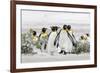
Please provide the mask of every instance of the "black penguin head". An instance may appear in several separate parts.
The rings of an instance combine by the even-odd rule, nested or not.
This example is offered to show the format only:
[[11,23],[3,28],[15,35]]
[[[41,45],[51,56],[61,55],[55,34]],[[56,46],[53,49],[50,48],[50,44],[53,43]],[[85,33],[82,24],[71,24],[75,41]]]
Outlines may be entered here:
[[33,31],[33,36],[36,36],[36,31]]
[[56,26],[52,26],[51,29],[53,31],[57,31],[58,29],[58,27]]
[[71,25],[68,25],[67,28],[69,31],[71,29]]
[[57,26],[55,26],[55,30],[57,31],[59,27]]
[[87,36],[89,37],[89,34],[87,32],[86,35]]
[[84,36],[83,35],[79,38],[84,39]]
[[67,29],[67,25],[63,25],[63,29],[66,30]]
[[47,29],[48,28],[42,28],[42,32],[45,33]]

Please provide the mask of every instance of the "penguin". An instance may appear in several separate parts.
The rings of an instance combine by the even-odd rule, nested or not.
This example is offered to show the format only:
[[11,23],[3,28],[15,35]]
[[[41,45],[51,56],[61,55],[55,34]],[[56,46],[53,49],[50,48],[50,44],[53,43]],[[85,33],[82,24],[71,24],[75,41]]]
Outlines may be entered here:
[[71,25],[68,25],[67,27],[67,31],[70,38],[73,44],[73,46],[77,46],[76,43],[77,45],[77,41],[73,31],[71,28]]
[[85,43],[84,35],[81,35],[78,41],[77,48],[74,49],[74,53],[77,54],[79,54],[83,52],[84,51],[84,47]]
[[90,52],[90,37],[88,33],[86,33],[85,36],[85,49],[86,51],[84,52]]
[[32,40],[32,45],[31,46],[33,49],[32,53],[35,53],[36,48],[37,50],[36,46],[38,42],[38,39],[36,31],[33,31]]
[[88,33],[87,32],[84,36],[86,41],[89,42],[90,42],[90,37]]
[[51,27],[51,31],[48,36],[48,37],[47,50],[50,55],[54,55],[55,52],[57,48],[56,47],[54,44],[55,39],[57,35],[57,29],[59,29],[55,26],[53,26]]
[[72,52],[76,47],[77,49],[77,41],[72,29],[71,30],[71,25],[67,25],[67,29],[68,37],[69,37],[71,41],[73,46],[72,45],[72,49],[70,49],[70,53],[72,53]]
[[61,49],[62,50],[58,53],[66,55],[67,53],[71,52],[72,46],[73,46],[72,42],[69,37],[69,35],[67,29],[68,29],[67,25],[63,25],[63,28],[60,30],[59,35],[59,46]]
[[86,41],[85,41],[86,39],[83,34],[81,37],[80,35],[80,43],[84,44]]
[[87,52],[90,52],[90,36],[87,32],[86,36],[87,34]]
[[33,33],[32,40],[34,44],[36,44],[38,40],[38,36],[37,38],[36,33],[37,35],[36,31],[33,31]]
[[[78,48],[80,49],[77,49],[81,51],[79,52],[88,53],[90,52],[90,42],[87,41],[87,34],[83,34],[85,35],[81,35],[79,41]],[[89,36],[89,35],[88,34],[88,36]]]
[[79,41],[78,48],[79,46],[78,50],[80,53],[83,52],[85,52],[86,46],[85,48],[86,43],[86,39],[84,35],[81,35]]
[[47,28],[42,28],[42,30],[39,36],[39,39],[41,47],[41,52],[44,52],[46,49],[48,36],[48,33],[46,32]]

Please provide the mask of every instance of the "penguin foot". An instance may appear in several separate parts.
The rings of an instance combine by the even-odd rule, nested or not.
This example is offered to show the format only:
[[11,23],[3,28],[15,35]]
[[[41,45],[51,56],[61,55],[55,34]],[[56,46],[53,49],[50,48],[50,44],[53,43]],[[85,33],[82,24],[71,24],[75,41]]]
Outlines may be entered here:
[[64,55],[66,55],[68,53],[64,51]]
[[63,50],[62,50],[58,53],[61,54],[63,53]]

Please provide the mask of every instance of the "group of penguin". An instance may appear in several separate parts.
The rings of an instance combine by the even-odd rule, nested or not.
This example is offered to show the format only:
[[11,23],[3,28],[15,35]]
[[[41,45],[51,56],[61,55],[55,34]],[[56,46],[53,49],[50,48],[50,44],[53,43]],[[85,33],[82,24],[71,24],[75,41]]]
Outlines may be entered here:
[[[41,53],[42,52],[46,51],[48,54],[53,55],[54,55],[54,54],[58,49],[59,47],[60,49],[61,50],[57,53],[65,55],[68,53],[71,53],[73,49],[73,48],[77,46],[76,43],[77,41],[75,37],[71,28],[71,25],[63,25],[63,26],[58,32],[59,27],[55,26],[53,26],[51,27],[51,31],[48,35],[47,30],[47,28],[42,28],[42,30],[39,36],[37,37],[36,31],[33,31],[33,33],[32,38],[33,42],[39,41],[39,43],[41,46],[40,51],[41,49]],[[34,48],[33,49],[34,51]]]

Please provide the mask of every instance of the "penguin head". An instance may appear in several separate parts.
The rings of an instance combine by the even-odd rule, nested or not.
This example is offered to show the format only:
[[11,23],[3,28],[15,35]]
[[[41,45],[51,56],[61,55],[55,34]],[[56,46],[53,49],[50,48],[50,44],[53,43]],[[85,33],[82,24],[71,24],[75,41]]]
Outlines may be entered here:
[[42,28],[42,32],[45,33],[47,29],[48,28]]
[[89,35],[90,34],[86,33],[86,36],[89,37]]
[[55,27],[56,32],[59,28],[58,26],[55,26]]
[[63,29],[66,30],[67,29],[67,25],[63,25]]
[[51,29],[53,31],[57,31],[58,29],[58,27],[56,26],[52,26]]
[[80,38],[83,40],[84,38],[83,34]]
[[70,30],[71,29],[71,25],[67,25],[67,29]]
[[36,31],[33,31],[33,36],[36,36]]

